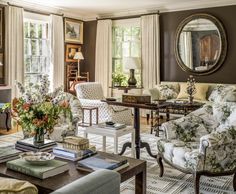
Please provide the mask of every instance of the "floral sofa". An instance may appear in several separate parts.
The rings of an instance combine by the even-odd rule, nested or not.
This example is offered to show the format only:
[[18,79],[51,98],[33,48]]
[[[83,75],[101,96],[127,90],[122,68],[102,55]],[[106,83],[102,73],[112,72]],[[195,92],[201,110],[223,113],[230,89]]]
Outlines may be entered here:
[[[158,155],[157,160],[160,167],[160,176],[163,176],[163,170],[162,158],[167,163],[185,173],[191,173],[194,175],[195,193],[199,194],[199,183],[201,175],[212,176],[234,174],[234,178],[233,182],[235,192],[236,190],[236,102],[215,102],[211,104],[208,104],[184,117],[164,123],[161,127],[164,132],[164,137],[157,142],[158,150]],[[220,98],[216,95],[218,90],[214,90],[215,99],[220,100]]]

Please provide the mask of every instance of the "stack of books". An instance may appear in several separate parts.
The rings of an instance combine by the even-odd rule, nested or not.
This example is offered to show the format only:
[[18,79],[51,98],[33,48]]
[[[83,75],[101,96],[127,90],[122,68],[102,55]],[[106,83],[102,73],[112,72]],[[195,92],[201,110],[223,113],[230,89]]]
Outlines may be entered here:
[[125,128],[127,126],[124,124],[118,123],[108,124],[108,122],[106,123],[102,123],[98,124],[98,127],[108,129],[117,130]]
[[8,161],[7,164],[7,168],[18,172],[32,176],[37,178],[44,179],[57,175],[69,170],[69,166],[67,162],[56,160],[52,160],[46,165],[33,165],[29,163],[23,159],[15,159],[17,160]]
[[96,154],[96,150],[95,146],[91,146],[87,149],[83,150],[76,150],[60,147],[54,147],[53,149],[53,153],[56,157],[68,160],[75,161],[83,159],[91,156],[95,154]]
[[99,169],[106,169],[118,171],[129,166],[128,160],[126,159],[122,159],[118,160],[111,157],[103,156],[99,154],[96,154],[96,155],[79,161],[77,167],[78,170],[82,170],[90,172],[95,171]]
[[15,148],[22,151],[27,151],[40,152],[38,151],[45,152],[52,152],[54,146],[55,147],[57,145],[55,141],[47,139],[44,140],[44,144],[40,145],[35,145],[34,142],[33,138],[29,138],[21,140],[20,141],[19,139],[15,145]]
[[1,163],[11,160],[15,159],[19,157],[19,154],[23,151],[17,150],[16,150],[14,145],[10,146],[4,147],[0,147],[0,163]]

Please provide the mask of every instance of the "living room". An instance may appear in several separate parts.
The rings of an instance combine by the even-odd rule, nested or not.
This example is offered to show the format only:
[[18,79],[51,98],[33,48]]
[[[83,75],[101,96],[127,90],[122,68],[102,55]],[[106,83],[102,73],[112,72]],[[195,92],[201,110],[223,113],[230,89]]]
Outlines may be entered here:
[[0,0],[0,156],[0,193],[59,193],[97,194],[166,193],[172,194],[181,193],[236,193],[236,93],[235,68],[236,28],[234,20],[236,8],[236,0],[167,0],[125,1],[103,0],[99,1],[85,0]]

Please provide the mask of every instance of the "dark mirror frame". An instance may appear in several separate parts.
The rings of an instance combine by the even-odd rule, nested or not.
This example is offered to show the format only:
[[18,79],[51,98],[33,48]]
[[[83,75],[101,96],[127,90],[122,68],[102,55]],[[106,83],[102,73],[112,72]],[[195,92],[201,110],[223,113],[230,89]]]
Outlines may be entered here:
[[[226,57],[227,53],[227,39],[225,30],[221,22],[215,17],[209,14],[199,13],[200,14],[195,14],[188,17],[181,22],[177,28],[175,36],[175,42],[174,51],[176,59],[178,64],[184,71],[189,72],[195,75],[207,75],[212,73],[219,69],[223,63]],[[199,71],[193,70],[186,66],[182,60],[180,55],[179,52],[179,45],[178,47],[180,35],[182,31],[182,29],[191,21],[197,19],[205,19],[209,20],[215,24],[218,29],[220,35],[221,45],[220,50],[220,54],[218,58],[214,64],[212,68],[208,69],[209,70]]]

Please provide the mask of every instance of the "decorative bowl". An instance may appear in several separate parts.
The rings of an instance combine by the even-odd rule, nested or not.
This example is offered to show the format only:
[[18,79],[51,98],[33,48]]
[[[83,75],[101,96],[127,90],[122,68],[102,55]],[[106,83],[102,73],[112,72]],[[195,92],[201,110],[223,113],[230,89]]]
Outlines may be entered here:
[[49,162],[54,159],[55,156],[53,154],[45,152],[26,152],[19,155],[19,156],[27,162],[33,165],[45,165]]

